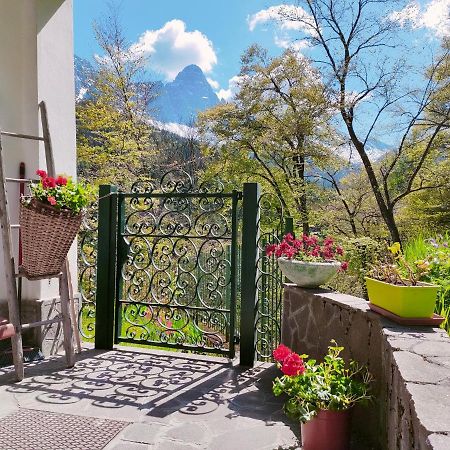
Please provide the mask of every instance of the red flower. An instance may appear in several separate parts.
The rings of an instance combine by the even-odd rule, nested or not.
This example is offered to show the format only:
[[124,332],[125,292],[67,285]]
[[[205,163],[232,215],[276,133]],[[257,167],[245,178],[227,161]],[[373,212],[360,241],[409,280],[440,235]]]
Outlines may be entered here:
[[281,363],[285,362],[284,361],[292,352],[288,347],[282,344],[280,344],[273,352],[273,356],[275,360]]
[[333,244],[334,242],[333,238],[329,237],[326,237],[324,240],[323,244],[326,246],[329,246]]
[[346,261],[342,262],[341,265],[340,270],[342,271],[346,271],[348,269],[349,263]]
[[52,188],[56,187],[56,181],[54,178],[50,177],[47,177],[42,179],[42,184],[44,188]]
[[298,354],[291,352],[283,361],[281,369],[284,374],[288,376],[296,376],[305,373],[305,367],[302,358]]
[[294,238],[292,234],[291,233],[287,233],[284,237],[284,240],[289,243],[294,241]]
[[344,251],[342,247],[338,246],[336,249],[337,254],[341,256],[343,255]]
[[323,258],[328,260],[333,259],[334,255],[333,249],[330,247],[325,247],[322,253],[322,256]]
[[68,179],[62,176],[58,176],[58,178],[56,180],[56,184],[60,186],[64,186],[66,185],[68,180],[66,180]]
[[296,238],[293,242],[294,247],[297,249],[302,249],[303,247],[303,242],[301,240],[297,239]]
[[277,245],[275,244],[269,244],[271,245],[267,245],[265,250],[266,254],[267,257],[271,257],[274,253],[277,247]]
[[56,205],[57,202],[56,201],[55,197],[51,196],[50,195],[47,199],[50,204],[52,205]]
[[47,175],[46,171],[42,170],[40,170],[40,169],[36,171],[36,174],[40,176],[42,178],[46,178],[47,176]]

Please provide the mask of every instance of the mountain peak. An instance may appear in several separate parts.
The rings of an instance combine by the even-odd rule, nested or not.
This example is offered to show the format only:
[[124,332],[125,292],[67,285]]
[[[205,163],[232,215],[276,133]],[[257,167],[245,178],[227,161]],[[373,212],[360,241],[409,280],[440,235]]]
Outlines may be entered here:
[[195,64],[191,64],[191,65],[186,66],[183,70],[179,72],[174,81],[175,82],[187,82],[195,80],[196,81],[203,81],[207,82],[204,74],[201,68]]
[[153,104],[154,113],[157,120],[167,123],[173,122],[187,125],[191,125],[195,120],[199,112],[214,106],[219,103],[219,99],[211,87],[200,67],[192,63],[179,72],[174,81],[167,83],[163,88],[155,100]]
[[[168,123],[176,123],[190,125],[194,122],[199,112],[216,105],[220,102],[217,96],[208,82],[201,68],[195,64],[191,64],[182,69],[173,81],[167,83],[157,82],[154,86],[156,97],[149,107],[151,115],[158,121]],[[89,61],[75,55],[74,61],[75,69],[76,95],[77,101],[88,98],[91,94],[93,89],[93,81],[95,77],[95,70]]]

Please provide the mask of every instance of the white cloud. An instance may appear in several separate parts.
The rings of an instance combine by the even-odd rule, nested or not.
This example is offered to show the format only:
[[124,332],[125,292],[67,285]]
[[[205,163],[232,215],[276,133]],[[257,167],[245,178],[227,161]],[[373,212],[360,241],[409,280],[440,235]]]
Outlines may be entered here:
[[228,88],[226,89],[220,89],[217,93],[218,98],[221,100],[228,101],[234,97],[234,95],[238,92],[239,88],[239,84],[243,77],[239,76],[233,76],[228,82]]
[[185,138],[195,136],[197,133],[197,129],[193,127],[190,127],[186,125],[172,122],[167,123],[154,120],[151,120],[150,123],[152,125],[156,128],[160,130],[165,130]]
[[279,47],[285,49],[291,49],[295,51],[300,53],[301,51],[306,49],[310,47],[310,43],[306,40],[305,39],[295,40],[290,39],[277,36],[275,36],[275,44]]
[[165,75],[167,80],[171,80],[185,67],[190,64],[196,64],[206,73],[210,73],[217,61],[217,57],[212,43],[204,34],[197,30],[191,31],[186,31],[186,24],[181,20],[175,19],[168,22],[161,28],[157,30],[147,30],[140,37],[137,43],[131,46],[131,51],[143,52],[150,55],[150,68]]
[[279,5],[273,6],[255,13],[247,19],[250,31],[253,31],[257,25],[273,21],[277,21],[281,29],[286,30],[293,30],[302,31],[310,35],[314,34],[313,28],[313,18],[302,8],[298,6],[283,4]]
[[389,20],[399,23],[400,26],[404,27],[409,25],[414,29],[418,29],[422,28],[427,29],[439,37],[450,36],[450,0],[432,0],[422,7],[418,1],[413,1],[407,5],[403,10],[392,12],[388,17]]
[[209,77],[207,77],[207,80],[210,85],[214,90],[218,90],[220,86],[218,81],[215,80]]

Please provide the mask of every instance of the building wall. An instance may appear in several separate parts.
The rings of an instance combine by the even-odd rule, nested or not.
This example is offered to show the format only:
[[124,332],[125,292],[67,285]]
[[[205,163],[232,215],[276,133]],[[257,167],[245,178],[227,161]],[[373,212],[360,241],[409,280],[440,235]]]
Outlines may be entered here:
[[[72,0],[0,0],[0,127],[5,130],[33,134],[40,134],[40,121],[38,113],[38,104],[42,99],[46,102],[57,172],[72,175],[76,175],[75,110],[73,64],[73,27]],[[3,137],[3,144],[7,175],[18,176],[19,164],[22,160],[26,165],[26,177],[33,177],[37,168],[45,168],[45,159],[43,145],[32,141],[19,140]],[[24,281],[24,299],[44,299],[54,297],[58,292],[58,280],[34,282]],[[19,194],[17,186],[8,186],[10,210],[13,222],[17,223]],[[6,300],[4,280],[1,276],[4,256],[0,254],[0,302]],[[70,260],[74,283],[76,283],[76,254],[74,246],[70,254]],[[17,248],[18,238],[17,231],[13,231],[13,239],[17,257]]]

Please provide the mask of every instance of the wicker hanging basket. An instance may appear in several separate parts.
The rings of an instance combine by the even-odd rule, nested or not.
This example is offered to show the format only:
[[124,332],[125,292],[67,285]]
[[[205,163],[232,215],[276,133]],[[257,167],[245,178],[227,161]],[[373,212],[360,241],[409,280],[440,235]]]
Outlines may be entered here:
[[37,279],[56,276],[60,273],[67,254],[79,230],[82,219],[82,213],[77,213],[67,210],[61,210],[33,199],[29,203],[21,202],[20,211],[20,223],[22,246],[22,264],[18,271],[29,279]]

